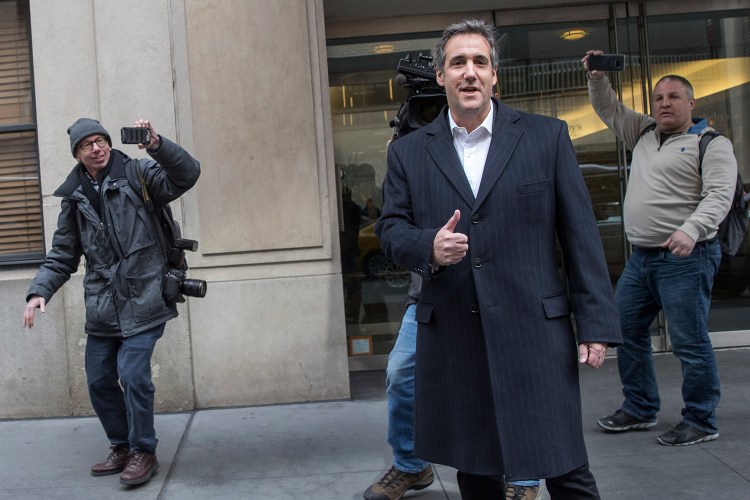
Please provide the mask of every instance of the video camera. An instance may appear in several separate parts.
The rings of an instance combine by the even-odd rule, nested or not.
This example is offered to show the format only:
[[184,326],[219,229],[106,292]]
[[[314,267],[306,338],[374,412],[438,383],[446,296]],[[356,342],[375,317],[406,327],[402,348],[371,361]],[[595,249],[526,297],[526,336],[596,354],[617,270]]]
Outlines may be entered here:
[[410,54],[400,60],[396,69],[398,74],[395,78],[396,83],[409,89],[409,96],[401,106],[396,116],[389,124],[393,129],[393,141],[432,122],[439,114],[441,110],[447,103],[444,87],[438,86],[432,57],[420,53],[416,61],[412,59]]

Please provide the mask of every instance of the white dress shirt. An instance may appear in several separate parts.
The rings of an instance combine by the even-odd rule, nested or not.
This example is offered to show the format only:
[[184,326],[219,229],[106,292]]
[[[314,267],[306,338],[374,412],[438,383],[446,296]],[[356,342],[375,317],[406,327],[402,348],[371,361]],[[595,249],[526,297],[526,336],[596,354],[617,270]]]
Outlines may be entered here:
[[492,111],[487,116],[480,126],[475,129],[471,133],[467,133],[466,128],[458,126],[449,112],[449,123],[452,133],[454,146],[461,162],[475,198],[477,196],[486,160],[490,146],[492,137],[492,127],[495,111],[493,104]]

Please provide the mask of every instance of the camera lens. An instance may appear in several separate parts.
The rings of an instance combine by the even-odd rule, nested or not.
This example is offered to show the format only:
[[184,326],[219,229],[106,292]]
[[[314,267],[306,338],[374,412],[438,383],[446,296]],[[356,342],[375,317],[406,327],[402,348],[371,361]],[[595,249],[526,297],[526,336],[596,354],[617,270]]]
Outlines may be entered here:
[[442,103],[438,102],[426,102],[418,111],[418,116],[422,126],[432,122],[439,114],[442,108]]
[[181,284],[180,288],[180,292],[184,294],[189,296],[202,298],[205,297],[207,290],[207,282],[203,280],[189,279],[185,279]]
[[440,113],[443,107],[447,102],[445,95],[441,93],[437,94],[421,94],[415,95],[408,99],[406,106],[407,106],[406,114],[409,127],[413,130],[423,127],[433,121]]

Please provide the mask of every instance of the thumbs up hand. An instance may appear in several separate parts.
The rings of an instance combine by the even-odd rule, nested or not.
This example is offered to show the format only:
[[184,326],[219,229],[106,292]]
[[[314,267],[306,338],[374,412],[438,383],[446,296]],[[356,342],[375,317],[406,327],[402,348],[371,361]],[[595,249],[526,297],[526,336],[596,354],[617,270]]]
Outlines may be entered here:
[[442,228],[437,233],[434,240],[431,260],[431,264],[438,266],[445,266],[455,264],[461,261],[468,251],[468,236],[454,231],[460,219],[460,210],[455,210],[454,214]]

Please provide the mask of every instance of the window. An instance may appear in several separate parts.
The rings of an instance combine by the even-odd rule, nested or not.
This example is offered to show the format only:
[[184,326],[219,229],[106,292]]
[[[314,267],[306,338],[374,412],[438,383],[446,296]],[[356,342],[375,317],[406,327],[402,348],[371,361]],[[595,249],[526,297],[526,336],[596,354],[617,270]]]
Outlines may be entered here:
[[37,260],[44,256],[44,239],[41,210],[36,128],[32,87],[30,37],[29,26],[29,8],[27,0],[0,0],[0,264],[15,264]]
[[374,231],[375,222],[381,213],[383,204],[381,188],[386,169],[386,147],[393,134],[392,123],[409,91],[398,83],[396,68],[401,58],[410,55],[416,61],[419,54],[430,55],[440,35],[419,33],[413,35],[330,40],[327,47],[334,154],[339,183],[340,239],[346,324],[351,371],[382,369],[396,339],[407,302],[410,279],[409,271],[386,259]]

